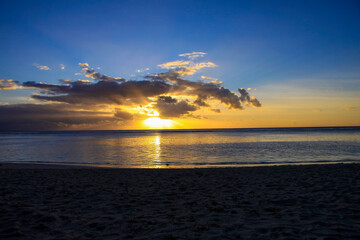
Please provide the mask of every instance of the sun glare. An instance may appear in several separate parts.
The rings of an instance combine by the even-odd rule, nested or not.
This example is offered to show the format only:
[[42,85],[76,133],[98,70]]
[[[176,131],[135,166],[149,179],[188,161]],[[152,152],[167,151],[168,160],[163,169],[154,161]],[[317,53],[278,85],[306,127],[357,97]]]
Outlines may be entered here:
[[143,121],[143,122],[147,127],[152,128],[160,129],[165,128],[171,128],[173,126],[174,122],[174,121],[167,119],[162,119],[158,117],[152,117]]

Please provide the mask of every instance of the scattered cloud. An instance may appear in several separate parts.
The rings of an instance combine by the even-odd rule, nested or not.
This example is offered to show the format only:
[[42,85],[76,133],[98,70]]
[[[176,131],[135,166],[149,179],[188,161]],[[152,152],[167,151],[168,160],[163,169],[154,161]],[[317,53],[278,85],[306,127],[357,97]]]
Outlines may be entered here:
[[150,68],[146,68],[144,69],[140,69],[136,70],[136,72],[141,73],[141,72],[145,72],[150,70]]
[[84,67],[89,67],[89,64],[87,63],[78,63],[79,66],[83,68]]
[[3,80],[5,79],[0,79],[0,90],[12,90],[20,88],[22,88],[22,86],[18,84],[20,83],[17,81],[15,81],[11,79]]
[[77,64],[81,67],[82,67],[82,71],[85,73],[85,77],[91,78],[96,80],[109,81],[115,81],[124,82],[125,80],[126,79],[120,78],[115,78],[105,75],[99,74],[101,73],[95,72],[95,70],[93,68],[89,69],[89,64],[87,63],[81,63]]
[[[32,98],[43,101],[68,103],[73,104],[79,103],[84,104],[110,104],[127,105],[136,102],[151,102],[150,98],[166,95],[181,95],[192,96],[196,98],[193,104],[200,107],[210,107],[208,100],[213,99],[234,109],[243,109],[241,103],[257,107],[261,106],[260,102],[255,98],[250,96],[248,92],[243,88],[239,89],[240,97],[235,93],[223,87],[218,83],[207,83],[200,81],[195,82],[185,79],[179,72],[180,69],[173,69],[164,73],[147,75],[143,81],[126,80],[122,78],[116,78],[91,71],[91,78],[98,81],[93,82],[80,80],[76,81],[66,80],[62,80],[61,83],[66,83],[66,85],[60,84],[53,84],[30,82],[23,83],[23,87],[42,89],[41,94],[34,94]],[[83,67],[83,71],[88,72],[89,64],[78,64]]]
[[45,70],[46,71],[51,70],[50,67],[43,65],[37,64],[39,63],[34,63],[33,65],[40,70]]
[[0,90],[6,90],[20,88],[28,88],[40,90],[31,96],[32,99],[43,102],[43,104],[29,104],[1,105],[0,111],[10,113],[0,118],[0,122],[14,129],[24,129],[33,127],[33,129],[63,129],[84,128],[96,125],[116,124],[134,119],[134,116],[157,116],[161,118],[177,118],[181,117],[204,118],[194,113],[200,109],[204,108],[220,114],[220,109],[214,108],[212,104],[222,104],[231,109],[244,109],[244,105],[260,108],[261,104],[255,97],[250,96],[245,89],[239,88],[237,93],[221,86],[222,82],[217,79],[203,76],[197,81],[191,81],[185,77],[191,75],[203,68],[216,67],[215,63],[207,62],[194,62],[195,57],[189,56],[202,56],[206,53],[196,52],[182,55],[189,58],[189,61],[175,61],[158,65],[167,71],[144,76],[143,80],[129,80],[119,77],[113,77],[97,72],[87,63],[78,64],[87,79],[72,80],[68,79],[63,79],[57,84],[29,81],[21,84],[10,79],[0,81]]

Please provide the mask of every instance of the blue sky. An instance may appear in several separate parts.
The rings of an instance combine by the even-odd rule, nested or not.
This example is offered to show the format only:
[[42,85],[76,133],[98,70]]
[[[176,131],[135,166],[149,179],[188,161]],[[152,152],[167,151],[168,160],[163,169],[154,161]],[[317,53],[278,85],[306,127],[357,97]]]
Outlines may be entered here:
[[[214,77],[223,81],[223,86],[234,91],[239,87],[257,89],[261,95],[262,87],[290,85],[295,92],[297,87],[323,90],[360,91],[360,1],[184,1],[173,1],[0,1],[0,79],[11,79],[21,82],[31,81],[53,83],[58,83],[59,79],[77,79],[76,73],[81,71],[77,64],[84,61],[94,67],[100,67],[99,72],[114,77],[141,79],[142,73],[136,73],[137,69],[150,68],[149,73],[159,72],[158,64],[182,59],[178,54],[197,51],[208,53],[202,60],[213,62],[218,66],[190,77],[195,79],[202,75]],[[29,90],[1,91],[0,102],[16,102],[13,97],[22,97],[34,91]],[[50,67],[49,71],[36,69],[36,64]],[[61,69],[60,64],[64,65],[65,69]]]

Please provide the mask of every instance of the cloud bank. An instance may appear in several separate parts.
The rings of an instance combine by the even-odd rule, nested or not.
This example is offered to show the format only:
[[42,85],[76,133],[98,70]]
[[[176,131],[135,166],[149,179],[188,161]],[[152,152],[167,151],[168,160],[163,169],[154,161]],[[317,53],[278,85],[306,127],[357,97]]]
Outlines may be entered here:
[[[30,81],[21,83],[11,80],[0,80],[0,90],[7,90],[21,88],[39,89],[30,97],[44,104],[21,104],[0,106],[0,122],[2,126],[0,130],[21,130],[28,129],[45,130],[87,127],[94,125],[109,124],[117,124],[121,122],[134,120],[137,116],[156,111],[161,118],[195,117],[194,113],[198,110],[204,108],[216,113],[221,113],[215,105],[221,104],[235,110],[243,110],[244,106],[261,107],[259,100],[251,96],[244,88],[239,88],[237,93],[221,86],[222,82],[215,78],[201,76],[198,81],[192,81],[185,78],[207,68],[212,68],[218,66],[213,62],[197,62],[193,60],[205,56],[204,52],[193,52],[178,55],[189,59],[185,61],[179,60],[165,63],[158,65],[161,69],[166,69],[166,72],[153,73],[145,76],[141,81],[129,80],[119,77],[113,77],[97,72],[87,62],[78,64],[87,79],[79,80],[60,80],[60,84],[53,84]],[[136,109],[143,109],[145,105],[148,110],[136,113]],[[105,112],[99,109],[107,109]]]

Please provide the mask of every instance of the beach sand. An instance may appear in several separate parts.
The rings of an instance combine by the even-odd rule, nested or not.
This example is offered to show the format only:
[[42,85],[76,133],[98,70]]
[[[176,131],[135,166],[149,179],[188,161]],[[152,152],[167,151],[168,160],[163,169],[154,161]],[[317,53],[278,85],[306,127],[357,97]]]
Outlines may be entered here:
[[55,166],[33,167],[29,165],[2,164],[0,168],[0,239],[325,239],[360,239],[360,164],[347,164],[257,167],[194,169],[129,169],[83,168]]

